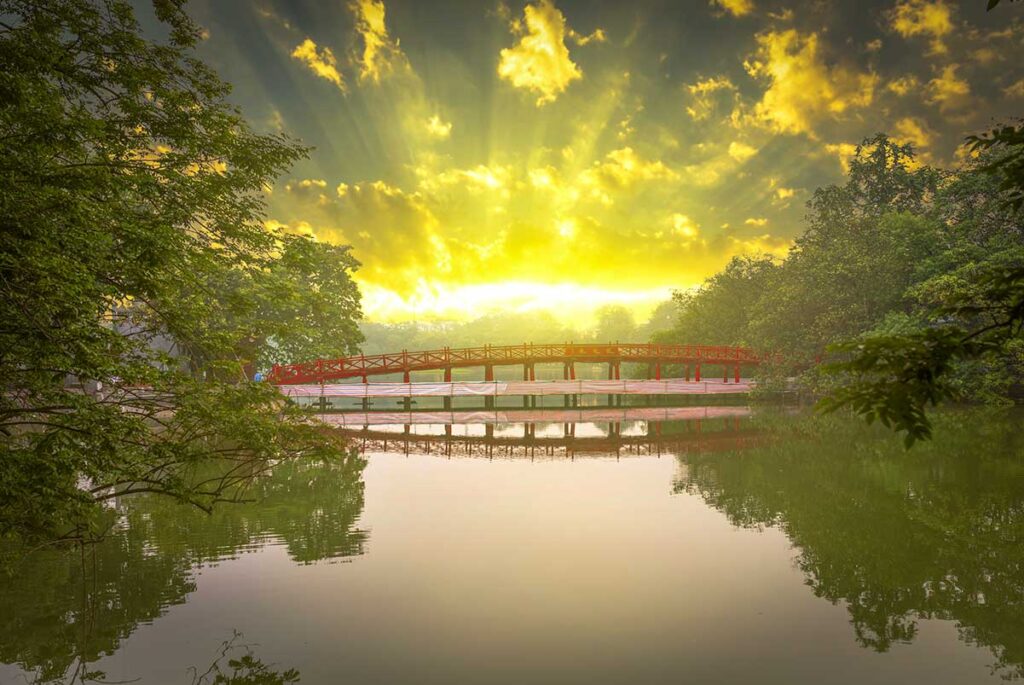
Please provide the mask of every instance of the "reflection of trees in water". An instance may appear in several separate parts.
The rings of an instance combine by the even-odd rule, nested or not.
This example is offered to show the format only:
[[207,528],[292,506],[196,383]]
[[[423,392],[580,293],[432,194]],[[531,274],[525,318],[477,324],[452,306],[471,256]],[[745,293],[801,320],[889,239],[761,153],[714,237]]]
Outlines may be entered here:
[[356,526],[364,505],[363,460],[352,455],[342,463],[321,464],[293,461],[280,464],[269,477],[253,484],[250,503],[221,505],[211,515],[163,497],[138,496],[123,504],[119,525],[102,541],[94,545],[31,554],[11,563],[10,575],[0,581],[0,662],[17,664],[43,682],[77,681],[90,663],[114,652],[139,624],[158,618],[169,606],[182,603],[195,588],[194,570],[199,566],[255,549],[272,540],[280,540],[294,561],[304,563],[362,555],[369,534]]
[[[914,640],[919,619],[936,618],[956,621],[962,639],[991,648],[1004,675],[1015,678],[1024,677],[1024,443],[1017,413],[998,419],[976,414],[946,415],[933,443],[906,452],[890,435],[865,431],[857,424],[821,420],[808,440],[775,444],[741,453],[688,455],[680,458],[686,467],[676,490],[697,493],[739,526],[779,526],[800,551],[798,563],[815,595],[847,606],[859,644],[883,652],[894,643]],[[779,424],[779,430],[792,434],[791,421]]]

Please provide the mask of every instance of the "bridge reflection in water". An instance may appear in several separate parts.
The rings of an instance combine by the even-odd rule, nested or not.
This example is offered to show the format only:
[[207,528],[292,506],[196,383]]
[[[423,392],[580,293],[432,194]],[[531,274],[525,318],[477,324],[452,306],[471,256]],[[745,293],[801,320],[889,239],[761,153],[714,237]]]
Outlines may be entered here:
[[654,456],[739,450],[763,444],[766,436],[749,426],[750,408],[743,406],[719,406],[715,407],[654,407],[444,412],[346,412],[322,415],[318,419],[336,427],[349,437],[360,452],[389,452],[494,458],[552,458]]

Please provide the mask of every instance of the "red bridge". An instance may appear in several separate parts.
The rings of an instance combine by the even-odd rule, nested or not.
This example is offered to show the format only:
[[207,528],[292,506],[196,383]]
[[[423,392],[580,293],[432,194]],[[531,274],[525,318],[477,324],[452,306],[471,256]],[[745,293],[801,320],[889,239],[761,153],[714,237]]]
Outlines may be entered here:
[[535,381],[535,364],[562,363],[564,380],[575,380],[575,363],[608,363],[608,379],[620,379],[620,363],[647,363],[649,377],[660,379],[662,364],[684,365],[687,381],[693,366],[696,381],[700,381],[702,363],[725,367],[724,380],[728,381],[728,371],[733,369],[736,382],[740,381],[741,366],[756,366],[768,358],[748,348],[738,347],[641,343],[637,344],[530,344],[465,348],[445,348],[437,350],[357,356],[287,365],[275,365],[267,379],[278,385],[317,384],[351,378],[360,378],[366,383],[369,376],[402,373],[404,382],[409,383],[412,371],[444,370],[444,382],[451,382],[452,368],[483,367],[486,381],[494,381],[494,366],[523,365],[523,380]]

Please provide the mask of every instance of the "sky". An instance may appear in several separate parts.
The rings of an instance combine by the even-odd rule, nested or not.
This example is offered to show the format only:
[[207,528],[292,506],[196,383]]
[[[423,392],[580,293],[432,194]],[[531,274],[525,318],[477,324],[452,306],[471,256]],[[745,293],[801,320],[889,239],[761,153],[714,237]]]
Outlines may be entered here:
[[549,309],[572,323],[604,304],[627,303],[640,317],[676,289],[694,287],[739,254],[785,254],[802,227],[805,204],[817,186],[839,182],[856,143],[880,131],[915,145],[924,162],[951,167],[963,159],[962,137],[1024,112],[1024,6],[1006,3],[987,13],[984,0],[817,0],[809,2],[754,0],[580,1],[315,0],[193,0],[189,11],[206,31],[199,55],[235,87],[231,96],[257,130],[286,132],[314,148],[269,193],[269,223],[354,248],[367,319],[378,321],[461,319],[495,312]]

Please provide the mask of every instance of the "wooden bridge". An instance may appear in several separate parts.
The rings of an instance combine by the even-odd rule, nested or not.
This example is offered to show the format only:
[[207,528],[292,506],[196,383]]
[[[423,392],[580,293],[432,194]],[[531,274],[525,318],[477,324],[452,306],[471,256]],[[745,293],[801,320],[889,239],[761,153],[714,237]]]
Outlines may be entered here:
[[371,376],[403,373],[403,383],[410,383],[410,372],[443,370],[445,382],[450,384],[452,368],[483,367],[485,381],[494,381],[494,366],[523,366],[523,381],[535,381],[535,364],[562,364],[564,380],[576,380],[575,363],[608,363],[608,380],[619,380],[621,362],[648,364],[648,377],[660,381],[663,365],[679,365],[684,367],[685,379],[690,380],[692,368],[695,381],[701,381],[702,365],[714,365],[724,367],[723,382],[729,381],[729,370],[733,371],[735,382],[740,382],[742,367],[756,366],[766,361],[767,357],[745,347],[634,343],[586,344],[541,344],[525,343],[521,345],[446,348],[436,350],[355,356],[285,365],[275,365],[267,379],[278,385],[322,384],[345,379],[360,378],[365,384]]

